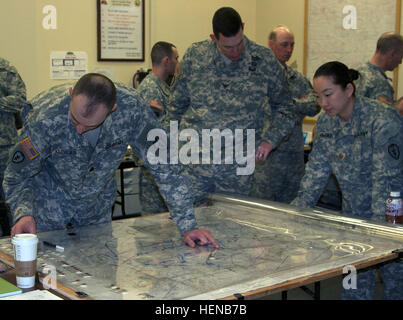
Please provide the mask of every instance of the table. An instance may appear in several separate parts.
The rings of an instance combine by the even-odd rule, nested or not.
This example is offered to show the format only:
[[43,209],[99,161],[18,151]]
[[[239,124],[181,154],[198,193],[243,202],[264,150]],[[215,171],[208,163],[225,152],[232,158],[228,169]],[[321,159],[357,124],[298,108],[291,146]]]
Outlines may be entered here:
[[[318,209],[308,210],[274,202],[223,195],[211,195],[211,205],[194,209],[200,227],[209,228],[221,246],[217,251],[211,245],[192,248],[184,245],[174,224],[167,213],[113,221],[109,223],[89,226],[73,229],[38,233],[40,242],[45,240],[63,246],[65,250],[61,253],[40,245],[38,251],[38,271],[45,265],[54,265],[57,278],[57,291],[71,298],[81,298],[77,293],[93,299],[253,299],[312,283],[342,274],[344,266],[351,265],[358,269],[371,267],[398,259],[403,246],[403,227],[338,216],[328,209]],[[12,265],[12,251],[9,239],[0,239],[0,259]]]
[[[17,285],[16,277],[16,273],[15,269],[8,266],[6,266],[2,263],[0,261],[0,278],[4,279],[9,282],[15,285]],[[38,290],[48,290],[54,295],[62,299],[66,299],[67,297],[63,294],[56,292],[50,288],[46,288],[38,281],[36,281],[34,287],[32,288],[25,288],[21,289],[23,294],[24,293],[31,292],[31,291]],[[2,300],[1,298],[0,301]]]

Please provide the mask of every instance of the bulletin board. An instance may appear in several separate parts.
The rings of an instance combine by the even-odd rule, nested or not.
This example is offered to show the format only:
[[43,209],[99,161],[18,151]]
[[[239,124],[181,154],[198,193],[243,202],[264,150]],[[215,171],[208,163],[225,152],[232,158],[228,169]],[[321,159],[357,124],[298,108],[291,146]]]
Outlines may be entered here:
[[[337,60],[342,62],[351,68],[355,68],[369,60],[375,52],[377,40],[382,33],[393,31],[400,32],[401,0],[342,0],[338,1],[330,0],[305,0],[305,21],[304,44],[304,60],[303,73],[311,80],[316,69],[324,63]],[[396,94],[397,90],[397,79],[398,73],[396,68],[393,73],[388,71],[387,75],[393,79],[393,84]]]

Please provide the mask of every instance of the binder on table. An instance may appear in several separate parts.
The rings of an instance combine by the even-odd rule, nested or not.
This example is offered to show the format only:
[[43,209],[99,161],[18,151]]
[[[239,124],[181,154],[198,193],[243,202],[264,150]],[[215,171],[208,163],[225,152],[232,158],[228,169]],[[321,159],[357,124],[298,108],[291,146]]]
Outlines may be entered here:
[[22,292],[22,290],[13,284],[1,278],[0,279],[0,298],[12,295],[21,294]]

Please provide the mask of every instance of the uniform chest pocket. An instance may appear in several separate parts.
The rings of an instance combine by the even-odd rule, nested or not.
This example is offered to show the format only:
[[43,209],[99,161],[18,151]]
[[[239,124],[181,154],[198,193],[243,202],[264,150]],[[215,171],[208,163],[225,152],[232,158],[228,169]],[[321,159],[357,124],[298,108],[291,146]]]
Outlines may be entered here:
[[267,95],[267,87],[263,78],[256,75],[252,73],[252,74],[238,76],[230,79],[220,79],[218,82],[218,86],[220,89],[221,98],[228,104],[234,106],[244,107],[246,105],[255,107],[259,107],[262,103],[264,99]]
[[79,148],[72,149],[62,148],[54,150],[48,162],[53,168],[55,174],[62,180],[67,184],[79,184],[81,181],[87,170],[88,164],[90,157],[90,153],[88,149],[83,147]]
[[113,168],[119,165],[127,151],[127,144],[123,143],[123,139],[119,139],[104,144],[101,150],[97,150],[96,159],[98,163],[101,163],[101,165],[104,169],[108,167],[109,168]]
[[218,83],[213,79],[206,78],[202,80],[193,79],[188,88],[189,88],[190,96],[192,100],[191,103],[192,107],[201,108],[206,107],[214,105],[217,95],[218,97],[219,90]]
[[372,168],[372,161],[373,149],[371,145],[371,141],[366,132],[360,132],[351,137],[353,142],[351,146],[351,157],[354,171],[360,176],[364,176],[368,175],[370,176]]

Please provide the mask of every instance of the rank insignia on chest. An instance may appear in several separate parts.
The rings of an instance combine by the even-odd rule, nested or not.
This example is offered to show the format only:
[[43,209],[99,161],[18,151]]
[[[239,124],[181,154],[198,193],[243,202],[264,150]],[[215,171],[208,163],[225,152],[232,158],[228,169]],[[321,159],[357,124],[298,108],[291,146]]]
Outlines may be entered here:
[[29,138],[28,137],[24,139],[20,142],[20,143],[24,152],[28,158],[29,159],[31,160],[37,157],[39,154],[35,149],[32,144]]
[[338,158],[339,156],[339,159],[343,160],[345,156],[343,153],[339,153]]

